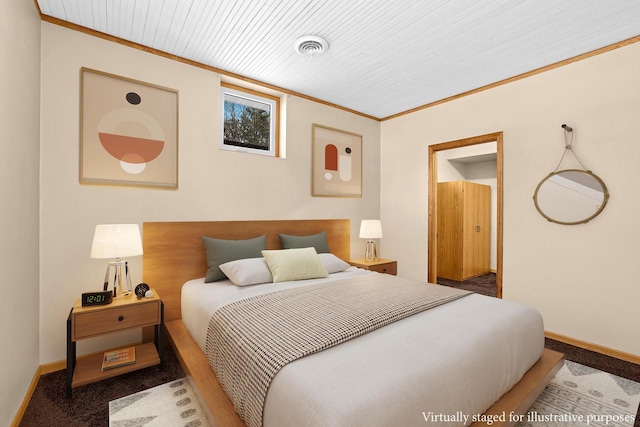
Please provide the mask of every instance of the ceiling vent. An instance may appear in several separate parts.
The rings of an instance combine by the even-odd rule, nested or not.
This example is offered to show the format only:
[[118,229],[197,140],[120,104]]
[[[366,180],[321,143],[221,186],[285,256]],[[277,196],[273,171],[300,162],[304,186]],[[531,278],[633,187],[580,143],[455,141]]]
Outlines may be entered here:
[[304,36],[297,39],[295,43],[295,48],[296,52],[303,56],[305,56],[309,58],[313,58],[322,54],[328,49],[328,45],[327,41],[320,37],[316,36]]

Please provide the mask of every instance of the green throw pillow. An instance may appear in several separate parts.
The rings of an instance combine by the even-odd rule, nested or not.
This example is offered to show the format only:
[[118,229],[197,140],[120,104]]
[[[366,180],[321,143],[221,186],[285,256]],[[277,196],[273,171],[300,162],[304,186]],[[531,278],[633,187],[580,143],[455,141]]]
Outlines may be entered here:
[[219,265],[235,260],[249,258],[258,258],[262,256],[260,252],[266,248],[266,236],[262,236],[244,240],[226,240],[202,236],[205,249],[208,270],[205,277],[205,283],[226,279],[225,274],[220,270]]
[[325,230],[317,234],[304,236],[287,235],[280,233],[279,235],[281,243],[283,249],[302,248],[314,247],[317,253],[328,253],[330,252]]

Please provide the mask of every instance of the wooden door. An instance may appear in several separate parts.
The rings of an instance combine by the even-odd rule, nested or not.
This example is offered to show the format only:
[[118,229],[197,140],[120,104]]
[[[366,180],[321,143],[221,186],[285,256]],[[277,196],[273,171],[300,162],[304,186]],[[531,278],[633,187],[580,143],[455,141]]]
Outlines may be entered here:
[[484,274],[490,271],[490,259],[491,237],[490,231],[491,217],[491,187],[471,182],[464,182],[463,187],[463,200],[464,207],[463,230],[464,249],[463,250],[463,265],[462,280],[479,275]]
[[463,212],[462,187],[462,182],[444,182],[438,183],[437,190],[437,264],[438,277],[454,280],[462,281],[463,259],[463,245],[462,224],[461,220]]

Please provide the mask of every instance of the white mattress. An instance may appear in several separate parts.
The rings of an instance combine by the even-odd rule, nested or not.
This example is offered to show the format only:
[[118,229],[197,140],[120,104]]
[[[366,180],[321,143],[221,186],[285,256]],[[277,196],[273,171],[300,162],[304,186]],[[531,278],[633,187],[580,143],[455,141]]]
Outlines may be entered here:
[[[465,424],[469,424],[514,385],[542,354],[544,347],[544,330],[541,316],[537,311],[519,304],[474,294],[404,319],[339,345],[288,364],[275,377],[269,389],[264,410],[264,427],[310,426],[389,426],[460,425],[459,422],[445,422],[448,417],[466,417]],[[335,280],[354,275],[377,273],[351,267],[346,272],[330,274],[330,278],[239,287],[228,281],[205,283],[203,278],[187,282],[182,288],[182,320],[194,339],[204,351],[206,332],[211,314],[218,308],[235,300],[281,288],[303,286],[325,280]]]

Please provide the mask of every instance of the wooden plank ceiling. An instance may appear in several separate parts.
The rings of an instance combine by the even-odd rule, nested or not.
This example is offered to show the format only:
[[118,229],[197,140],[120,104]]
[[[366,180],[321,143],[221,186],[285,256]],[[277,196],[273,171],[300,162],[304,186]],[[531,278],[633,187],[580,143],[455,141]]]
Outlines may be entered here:
[[[161,51],[328,102],[378,118],[384,118],[581,55],[640,35],[640,2],[631,0],[402,0],[215,0],[36,0],[42,14],[114,36]],[[330,46],[325,53],[312,59],[297,54],[294,49],[295,40],[304,35],[322,36]]]

